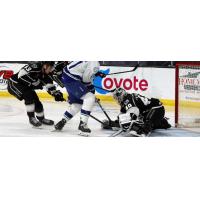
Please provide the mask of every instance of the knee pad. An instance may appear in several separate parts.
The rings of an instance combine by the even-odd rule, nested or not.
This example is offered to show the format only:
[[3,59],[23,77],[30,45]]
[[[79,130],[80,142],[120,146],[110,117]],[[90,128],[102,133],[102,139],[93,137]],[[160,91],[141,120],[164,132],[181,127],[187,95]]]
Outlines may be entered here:
[[75,115],[81,110],[82,105],[80,104],[71,104],[69,108],[69,113],[74,116]]

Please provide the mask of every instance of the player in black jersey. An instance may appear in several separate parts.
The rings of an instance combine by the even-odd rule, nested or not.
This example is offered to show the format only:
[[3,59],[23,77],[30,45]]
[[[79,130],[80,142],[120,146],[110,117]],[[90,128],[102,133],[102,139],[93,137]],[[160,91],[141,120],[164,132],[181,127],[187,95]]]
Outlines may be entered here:
[[[20,101],[24,100],[25,106],[26,106],[27,114],[29,118],[29,122],[34,126],[38,127],[42,125],[43,124],[49,125],[53,125],[54,121],[45,118],[43,106],[36,93],[35,90],[39,89],[43,89],[43,86],[45,86],[47,90],[48,93],[54,97],[56,101],[62,101],[64,100],[63,95],[60,91],[56,89],[55,85],[53,83],[53,78],[54,62],[48,61],[43,61],[41,62],[32,62],[24,66],[19,72],[15,74],[9,79],[8,84],[8,92],[14,96]],[[35,116],[36,113],[36,118]]]
[[[166,129],[171,127],[171,125],[170,125],[165,117],[165,109],[159,99],[153,98],[148,98],[139,94],[135,93],[130,94],[126,92],[123,88],[118,88],[114,91],[113,96],[116,101],[117,101],[120,106],[120,110],[121,114],[129,113],[130,118],[128,121],[129,125],[133,121],[136,123],[132,123],[132,125],[131,129],[136,131],[139,134],[143,134],[148,135],[152,130],[157,129]],[[122,121],[118,120],[114,121],[116,122],[110,122],[114,124],[110,125],[113,126],[120,127],[123,123]],[[127,126],[126,122],[127,118],[124,123]],[[106,128],[106,125],[105,127],[102,128]]]

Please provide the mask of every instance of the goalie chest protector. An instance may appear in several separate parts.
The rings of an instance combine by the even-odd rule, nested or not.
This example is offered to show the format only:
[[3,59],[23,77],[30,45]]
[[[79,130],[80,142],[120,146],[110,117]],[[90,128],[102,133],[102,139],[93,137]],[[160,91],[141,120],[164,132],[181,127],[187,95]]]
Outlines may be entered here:
[[127,94],[122,102],[120,106],[121,106],[121,110],[119,110],[123,113],[125,113],[132,107],[137,107],[139,109],[140,113],[142,113],[150,109],[155,106],[159,106],[162,105],[159,99],[153,98],[150,99],[144,96],[138,94],[132,93],[134,94]]

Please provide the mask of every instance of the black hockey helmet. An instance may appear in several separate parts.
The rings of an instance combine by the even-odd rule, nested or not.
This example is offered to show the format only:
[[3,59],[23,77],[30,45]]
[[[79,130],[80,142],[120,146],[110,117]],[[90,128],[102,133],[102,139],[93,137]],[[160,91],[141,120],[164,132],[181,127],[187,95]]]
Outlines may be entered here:
[[113,98],[120,104],[121,104],[124,98],[127,94],[126,90],[122,88],[119,87],[118,89],[117,87],[113,93]]

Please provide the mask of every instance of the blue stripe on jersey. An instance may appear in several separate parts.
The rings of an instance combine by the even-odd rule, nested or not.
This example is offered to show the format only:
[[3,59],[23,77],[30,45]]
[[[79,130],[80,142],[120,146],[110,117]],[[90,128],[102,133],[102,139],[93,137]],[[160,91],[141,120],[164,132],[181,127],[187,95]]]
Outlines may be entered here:
[[70,66],[69,65],[69,69],[70,69],[78,65],[84,61],[80,61],[76,63]]

